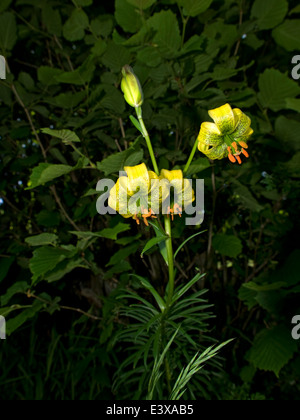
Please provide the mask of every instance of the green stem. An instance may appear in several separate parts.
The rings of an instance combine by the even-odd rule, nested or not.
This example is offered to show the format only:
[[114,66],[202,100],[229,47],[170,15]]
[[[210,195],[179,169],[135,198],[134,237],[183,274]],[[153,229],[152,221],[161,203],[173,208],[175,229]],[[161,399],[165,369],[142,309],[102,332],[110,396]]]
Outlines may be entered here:
[[159,171],[158,167],[154,153],[149,135],[145,126],[142,116],[142,111],[141,107],[137,107],[136,109],[136,113],[142,130],[142,134],[146,141],[147,146],[148,148],[152,163],[155,172],[159,177]]
[[171,223],[171,219],[169,215],[169,217],[165,216],[164,220],[165,224],[165,229],[167,236],[168,234],[168,239],[166,239],[167,258],[168,260],[169,277],[168,290],[168,295],[166,305],[167,309],[170,306],[174,291],[174,283],[175,279],[174,266],[174,257],[172,244]]
[[188,170],[190,165],[194,157],[195,153],[197,149],[198,143],[198,139],[197,137],[192,150],[188,160],[184,168],[183,173],[183,175],[184,173],[185,175]]

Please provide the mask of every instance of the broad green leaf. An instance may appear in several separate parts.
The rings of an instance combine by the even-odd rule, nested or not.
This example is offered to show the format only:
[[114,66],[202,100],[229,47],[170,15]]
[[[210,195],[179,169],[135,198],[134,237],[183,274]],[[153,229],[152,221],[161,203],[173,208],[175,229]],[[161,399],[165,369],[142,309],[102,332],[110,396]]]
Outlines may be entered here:
[[30,185],[27,189],[32,189],[47,182],[51,181],[54,179],[67,174],[71,172],[74,168],[72,166],[66,165],[42,163],[41,163],[36,167],[34,168],[30,177]]
[[286,101],[286,108],[289,109],[293,110],[299,113],[300,113],[300,99],[292,98],[287,98]]
[[244,283],[239,289],[238,294],[239,299],[244,302],[247,306],[249,310],[258,304],[257,299],[256,301],[257,292],[251,289],[246,288]]
[[156,47],[146,46],[138,52],[137,56],[137,60],[145,64],[149,67],[156,67],[160,64],[162,59],[160,54]]
[[[299,135],[300,131],[300,122],[286,117],[282,115],[276,119],[275,126],[275,134],[277,138],[281,141],[283,145],[289,149],[300,150],[300,139]],[[299,100],[294,99],[298,102]]]
[[0,13],[1,13],[7,9],[10,5],[12,2],[12,0],[1,0],[0,9]]
[[51,227],[58,226],[61,220],[61,216],[60,216],[59,212],[49,211],[44,209],[35,216],[38,224],[41,226],[46,227]]
[[62,279],[63,277],[74,269],[78,267],[83,268],[90,269],[90,268],[87,264],[83,262],[82,258],[75,258],[73,259],[66,259],[57,264],[57,266],[52,270],[46,274],[45,275],[45,280],[49,283]]
[[55,77],[55,78],[58,82],[63,83],[81,86],[86,84],[90,82],[92,79],[96,67],[93,61],[93,57],[91,56],[86,59],[82,65],[75,70],[61,73],[56,76]]
[[102,230],[98,232],[80,231],[70,231],[70,234],[71,233],[82,239],[88,239],[94,237],[99,237],[114,240],[116,240],[118,235],[119,234],[126,231],[130,230],[130,224],[120,223],[117,224],[117,225],[112,228],[107,228]]
[[293,98],[300,94],[300,87],[296,82],[292,80],[286,75],[275,69],[266,69],[259,77],[259,91],[258,97],[260,102],[264,108],[269,108],[276,112],[286,107],[286,102],[285,102],[287,98]]
[[54,98],[54,105],[56,105],[63,108],[68,109],[74,108],[84,101],[86,97],[87,93],[85,91],[81,91],[81,92],[72,93],[70,92],[66,93],[62,93],[60,94]]
[[146,244],[143,249],[141,253],[141,257],[142,257],[144,253],[151,249],[153,247],[161,242],[166,240],[169,237],[167,236],[163,236],[161,237],[155,237],[150,239]]
[[116,240],[118,235],[119,234],[126,231],[130,230],[130,224],[128,223],[118,223],[117,225],[112,228],[107,228],[100,231],[101,236],[106,238],[109,239]]
[[190,176],[198,173],[210,167],[210,164],[209,159],[205,158],[199,158],[192,163],[189,168],[186,174],[186,177],[190,177]]
[[235,199],[248,209],[255,212],[259,212],[263,210],[264,207],[258,203],[258,202],[254,197],[250,191],[246,186],[241,184],[239,181],[236,180],[231,183],[233,183],[233,187],[235,194]]
[[289,361],[297,350],[297,345],[296,341],[292,339],[290,329],[282,325],[278,325],[270,329],[264,329],[256,336],[252,347],[249,354],[249,361],[257,368],[267,371],[273,371],[278,378],[280,371]]
[[106,265],[106,267],[108,267],[112,265],[117,264],[120,260],[124,260],[129,256],[133,254],[138,250],[139,246],[139,242],[137,242],[125,247],[123,247],[112,256],[109,261]]
[[158,293],[148,280],[142,277],[135,274],[132,274],[131,277],[133,277],[139,280],[145,288],[149,290],[155,299],[161,311],[164,311],[166,305],[164,300],[163,299]]
[[32,283],[34,284],[40,277],[44,277],[46,273],[52,270],[62,261],[66,258],[71,258],[75,253],[74,251],[70,251],[66,250],[47,246],[42,247],[38,248],[33,252],[33,256],[30,261],[29,266],[32,273]]
[[213,236],[212,245],[215,250],[220,252],[222,255],[227,256],[232,258],[236,258],[242,251],[242,244],[240,239],[233,235],[219,234],[217,234]]
[[264,30],[266,29],[270,29],[275,27],[282,22],[288,11],[288,4],[287,0],[255,0],[251,10],[251,18],[257,19],[257,24],[259,28]]
[[12,297],[16,294],[23,293],[25,293],[29,288],[29,286],[27,282],[21,281],[23,282],[17,282],[12,285],[6,292],[5,294],[1,296],[0,300],[1,302],[1,306],[7,305]]
[[292,20],[286,20],[279,26],[273,30],[272,35],[278,45],[282,46],[284,48],[288,51],[299,51],[300,47],[299,28],[300,23],[300,19],[296,19]]
[[62,30],[62,23],[61,16],[58,10],[54,10],[51,5],[49,5],[46,1],[43,5],[42,12],[42,19],[47,29],[50,34],[58,36],[58,37],[61,36]]
[[60,83],[56,80],[56,76],[58,76],[63,73],[63,70],[46,66],[42,66],[38,68],[38,73],[37,73],[39,81],[47,86],[56,85]]
[[0,16],[0,51],[4,52],[7,51],[12,50],[17,40],[17,28],[15,16],[11,13],[10,12],[6,12],[1,15]]
[[15,260],[15,257],[13,256],[9,257],[2,257],[0,260],[0,282],[5,278],[12,264]]
[[175,14],[169,10],[167,11],[162,11],[153,15],[148,21],[148,25],[156,31],[156,33],[153,39],[153,43],[157,44],[159,50],[166,58],[170,58],[177,54],[180,47],[181,40],[177,18]]
[[89,25],[89,21],[88,17],[85,12],[81,9],[74,9],[70,17],[66,22],[64,25],[63,30],[63,34],[65,38],[69,41],[76,41],[81,40],[84,38],[85,34],[85,30],[88,26]]
[[146,9],[153,5],[157,0],[127,0],[128,3],[140,9]]
[[[104,172],[105,176],[110,175],[108,174],[116,173],[123,170],[125,165],[131,166],[127,164],[131,162],[131,165],[140,163],[141,158],[142,160],[143,153],[138,146],[139,142],[138,142],[126,150],[115,154],[111,154],[111,155],[100,162],[97,162],[97,167],[99,170]],[[134,154],[133,158],[129,157]],[[133,160],[134,157],[134,162]]]
[[76,4],[77,6],[81,6],[84,7],[89,6],[93,4],[93,0],[76,0]]
[[124,31],[131,33],[137,33],[142,26],[142,21],[141,14],[137,13],[136,8],[125,0],[115,0],[115,16],[117,23],[121,26]]
[[195,17],[201,13],[202,13],[208,9],[211,4],[213,0],[177,0],[178,4],[183,7],[184,14],[188,16]]
[[53,137],[56,137],[60,139],[65,143],[80,142],[80,140],[78,136],[72,131],[66,129],[62,130],[55,130],[47,128],[42,128],[41,130],[44,134],[48,134]]
[[58,239],[58,237],[56,234],[48,233],[43,233],[38,235],[32,236],[25,238],[25,242],[32,246],[38,246],[47,245],[51,245],[56,243]]
[[24,310],[16,316],[13,318],[8,319],[8,320],[6,324],[6,332],[8,336],[10,335],[21,326],[29,319],[33,318],[37,312],[39,312],[43,307],[44,303],[38,300],[35,300],[32,305],[32,306]]
[[112,41],[108,43],[107,48],[105,52],[102,57],[102,62],[113,71],[119,73],[124,65],[125,65],[131,62],[130,54],[129,50],[121,45],[116,44],[116,43]]
[[258,292],[270,291],[274,290],[278,290],[288,285],[286,284],[288,283],[281,281],[268,284],[258,284],[252,281],[249,282],[244,284],[243,287]]

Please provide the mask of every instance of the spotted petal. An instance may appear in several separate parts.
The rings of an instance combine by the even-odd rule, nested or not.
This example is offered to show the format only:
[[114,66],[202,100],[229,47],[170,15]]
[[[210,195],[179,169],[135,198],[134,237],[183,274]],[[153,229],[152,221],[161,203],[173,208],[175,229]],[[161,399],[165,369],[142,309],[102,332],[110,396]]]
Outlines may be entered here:
[[209,146],[217,145],[221,143],[222,143],[222,134],[216,124],[209,122],[205,122],[201,124],[201,126],[200,131],[198,137],[198,143],[200,143]]
[[127,177],[120,177],[110,191],[110,193],[108,201],[108,205],[113,209],[119,212],[123,217],[127,218],[132,216],[129,211],[127,206],[128,200],[128,193],[127,189],[128,179]]
[[229,104],[226,104],[222,106],[212,110],[208,111],[208,113],[215,123],[223,135],[224,134],[231,134],[234,130],[236,125],[236,121],[235,116],[231,107]]
[[232,133],[235,138],[237,139],[240,137],[244,136],[249,130],[251,123],[251,119],[239,109],[235,108],[233,111],[235,118],[237,122],[234,132]]
[[128,176],[129,183],[128,181],[129,196],[130,195],[131,195],[138,191],[143,191],[143,193],[147,194],[150,187],[150,184],[148,171],[146,166],[143,162],[142,164],[131,167],[129,166],[124,167],[125,170]]

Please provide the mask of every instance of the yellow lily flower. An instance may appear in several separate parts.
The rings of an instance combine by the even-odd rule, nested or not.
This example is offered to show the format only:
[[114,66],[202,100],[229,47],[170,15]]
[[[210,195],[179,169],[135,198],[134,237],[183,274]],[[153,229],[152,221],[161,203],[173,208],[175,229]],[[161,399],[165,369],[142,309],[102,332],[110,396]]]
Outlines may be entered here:
[[251,119],[238,108],[232,109],[228,103],[218,108],[208,111],[208,113],[215,123],[207,122],[202,123],[198,137],[198,149],[208,157],[211,159],[221,159],[227,156],[232,163],[237,162],[241,164],[240,154],[242,153],[245,157],[250,157],[245,149],[248,148],[246,141],[252,134],[254,130],[250,127],[251,123]]
[[[139,218],[142,218],[148,227],[147,217],[156,218],[155,213],[152,207],[161,202],[161,198],[159,196],[159,188],[157,188],[159,181],[158,176],[152,171],[148,171],[146,165],[143,163],[139,165],[131,167],[128,166],[124,168],[127,175],[119,177],[115,185],[110,191],[108,202],[109,206],[121,214],[124,218],[128,218],[132,217],[139,225],[140,221]],[[159,209],[154,208],[158,211]]]
[[[188,206],[190,204],[195,200],[195,196],[191,184],[189,180],[183,178],[183,174],[181,170],[168,170],[162,169],[160,173],[160,179],[162,187],[162,191],[163,211],[164,214],[171,214],[172,220],[174,219],[174,215],[178,214],[180,218],[184,207]],[[172,203],[170,200],[171,196],[170,191],[170,186],[174,191],[174,199]]]

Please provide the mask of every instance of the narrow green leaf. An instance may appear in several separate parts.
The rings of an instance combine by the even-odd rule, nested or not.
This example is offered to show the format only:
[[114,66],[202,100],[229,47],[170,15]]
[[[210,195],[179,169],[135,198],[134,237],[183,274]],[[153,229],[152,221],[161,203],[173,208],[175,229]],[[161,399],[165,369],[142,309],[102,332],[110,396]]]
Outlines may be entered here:
[[134,116],[130,115],[129,117],[133,124],[141,134],[143,134],[142,129],[139,122]]
[[189,237],[179,246],[174,254],[174,259],[175,259],[178,253],[186,243],[195,237],[207,231],[208,230],[204,230],[200,232],[196,232],[198,233],[192,235]]
[[147,280],[144,278],[135,274],[130,275],[133,277],[134,277],[139,280],[146,289],[149,290],[155,299],[161,311],[163,312],[165,308],[165,302],[148,280]]
[[[173,303],[183,296],[190,288],[202,278],[205,276],[205,273],[201,274],[202,273],[197,273],[193,278],[192,280],[191,280],[186,284],[180,288],[176,289],[174,294],[173,296],[172,303]],[[203,294],[206,293],[206,290],[203,290]]]
[[142,257],[144,256],[142,255],[153,247],[161,242],[166,240],[169,237],[167,236],[162,236],[160,237],[155,237],[150,239],[146,244],[142,251],[141,256]]

